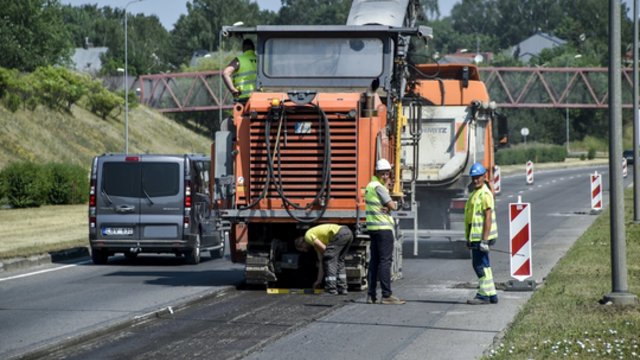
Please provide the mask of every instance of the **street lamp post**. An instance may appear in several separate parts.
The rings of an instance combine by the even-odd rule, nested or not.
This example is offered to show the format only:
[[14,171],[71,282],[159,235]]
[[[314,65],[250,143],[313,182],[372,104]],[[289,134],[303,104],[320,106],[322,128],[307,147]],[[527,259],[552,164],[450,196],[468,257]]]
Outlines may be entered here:
[[[567,155],[571,154],[570,153],[570,142],[569,113],[569,109],[570,108],[566,107],[565,116],[566,138],[566,145]],[[568,96],[569,79],[568,68],[567,70],[566,79],[566,84],[567,88],[566,90],[567,94],[567,98]],[[582,57],[582,55],[580,54],[576,54],[573,59],[577,59]],[[566,68],[570,67],[569,66],[569,60],[567,60],[566,67]],[[565,99],[565,102],[567,102],[567,99]]]
[[124,48],[125,58],[124,73],[125,81],[124,85],[125,89],[125,130],[124,134],[125,138],[125,154],[128,154],[128,123],[129,103],[128,94],[129,90],[128,75],[128,11],[127,9],[129,5],[139,2],[144,0],[132,0],[127,3],[124,8]]

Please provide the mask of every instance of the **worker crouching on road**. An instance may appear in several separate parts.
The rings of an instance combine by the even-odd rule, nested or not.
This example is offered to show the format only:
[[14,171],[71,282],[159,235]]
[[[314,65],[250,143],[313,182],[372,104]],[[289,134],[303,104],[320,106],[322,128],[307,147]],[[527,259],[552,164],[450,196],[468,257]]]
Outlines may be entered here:
[[397,203],[390,197],[388,189],[390,185],[391,166],[387,159],[381,159],[376,162],[375,173],[365,191],[366,224],[370,239],[371,257],[368,276],[369,288],[366,302],[370,304],[377,303],[377,283],[379,279],[382,295],[381,304],[400,305],[406,302],[392,295],[391,286],[391,268],[395,237],[394,233],[395,221],[389,212],[397,209]]
[[337,294],[346,295],[348,286],[344,260],[353,239],[353,235],[351,231],[348,227],[335,224],[321,224],[307,230],[304,236],[298,237],[295,241],[295,245],[298,251],[303,252],[308,252],[311,248],[315,249],[318,256],[319,266],[317,279],[313,285],[313,289],[317,288],[321,285],[324,275],[325,287],[325,292],[329,294]]
[[471,305],[492,304],[499,303],[490,265],[489,252],[498,236],[495,209],[494,197],[486,181],[486,169],[481,163],[473,163],[470,172],[474,189],[470,195],[465,207],[465,236],[467,240],[467,244],[472,253],[472,266],[479,280],[478,290],[475,297],[466,302]]

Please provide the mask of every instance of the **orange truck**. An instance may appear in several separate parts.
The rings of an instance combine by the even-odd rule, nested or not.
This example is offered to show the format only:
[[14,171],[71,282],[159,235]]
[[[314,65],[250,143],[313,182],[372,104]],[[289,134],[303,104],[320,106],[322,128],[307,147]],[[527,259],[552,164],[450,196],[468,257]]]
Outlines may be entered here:
[[[244,104],[235,104],[232,116],[224,121],[211,148],[215,183],[212,200],[224,238],[228,241],[232,261],[245,263],[246,283],[282,287],[303,287],[311,285],[316,277],[315,255],[298,253],[293,240],[315,224],[336,223],[349,226],[355,237],[346,260],[347,280],[352,289],[366,289],[369,252],[369,242],[365,224],[364,190],[374,172],[374,163],[381,158],[389,159],[394,173],[391,194],[402,206],[394,215],[400,220],[396,233],[392,278],[402,277],[403,234],[409,234],[404,250],[413,243],[413,255],[423,250],[433,252],[432,242],[444,242],[445,249],[465,257],[469,253],[463,246],[462,212],[468,191],[468,169],[475,160],[482,162],[491,170],[493,166],[493,123],[497,115],[475,67],[470,65],[411,65],[406,60],[411,38],[430,39],[432,29],[414,24],[420,2],[413,0],[376,1],[354,0],[347,25],[325,26],[289,26],[225,27],[222,31],[226,37],[251,37],[256,40],[257,68],[257,89]],[[375,11],[384,3],[388,11]]]
[[[224,28],[225,36],[256,36],[258,64],[257,89],[245,104],[235,104],[232,118],[225,121],[216,135],[212,151],[215,186],[213,202],[229,245],[232,261],[245,263],[246,283],[272,286],[301,287],[311,285],[315,277],[315,254],[308,257],[295,251],[294,240],[314,224],[335,223],[349,226],[355,237],[346,261],[347,278],[351,288],[366,288],[369,244],[364,221],[365,213],[364,190],[374,172],[374,163],[381,158],[387,158],[394,167],[396,182],[391,192],[399,201],[403,200],[399,156],[403,125],[400,121],[403,107],[402,98],[406,86],[404,66],[405,47],[397,46],[407,37],[430,33],[428,27],[394,28],[378,25],[342,26],[259,26],[255,28]],[[393,278],[401,277],[402,258],[401,253],[402,235],[398,232],[393,273]]]

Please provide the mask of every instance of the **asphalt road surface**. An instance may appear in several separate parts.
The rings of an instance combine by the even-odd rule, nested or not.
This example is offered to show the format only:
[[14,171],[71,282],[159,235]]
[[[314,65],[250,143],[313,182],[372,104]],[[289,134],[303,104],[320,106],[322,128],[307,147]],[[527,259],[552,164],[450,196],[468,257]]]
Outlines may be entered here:
[[[419,258],[404,260],[404,278],[393,285],[394,293],[408,300],[405,306],[366,305],[363,293],[352,293],[348,296],[336,297],[309,295],[267,295],[264,291],[235,289],[242,279],[242,267],[223,260],[206,261],[196,266],[184,265],[181,260],[170,256],[143,256],[133,261],[119,258],[102,267],[85,262],[71,265],[55,264],[38,274],[24,273],[3,274],[0,286],[0,357],[113,359],[118,358],[157,359],[190,359],[195,357],[217,359],[379,359],[472,358],[480,356],[513,318],[530,293],[499,292],[501,303],[481,312],[464,304],[467,298],[473,296],[476,282],[469,260]],[[532,224],[534,279],[539,282],[572,243],[596,217],[590,214],[589,175],[594,168],[537,171],[534,185],[527,185],[523,174],[503,177],[502,192],[497,199],[500,236],[496,250],[508,250],[507,206],[519,197],[532,205]],[[501,283],[509,279],[509,255],[493,252],[491,256],[495,279]],[[599,167],[597,171],[603,173],[605,202],[608,196],[607,167]]]

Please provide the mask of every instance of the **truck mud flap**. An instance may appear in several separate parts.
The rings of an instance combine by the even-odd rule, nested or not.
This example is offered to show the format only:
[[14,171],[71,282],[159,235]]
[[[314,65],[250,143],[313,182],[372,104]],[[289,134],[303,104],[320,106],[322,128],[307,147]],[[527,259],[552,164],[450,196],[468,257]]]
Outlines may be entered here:
[[435,258],[458,259],[470,259],[471,255],[470,251],[466,246],[466,241],[459,235],[454,234],[450,235],[446,235],[435,232],[424,231],[420,231],[418,237],[418,254],[414,256],[414,242],[413,231],[404,231],[403,253],[404,258]]

